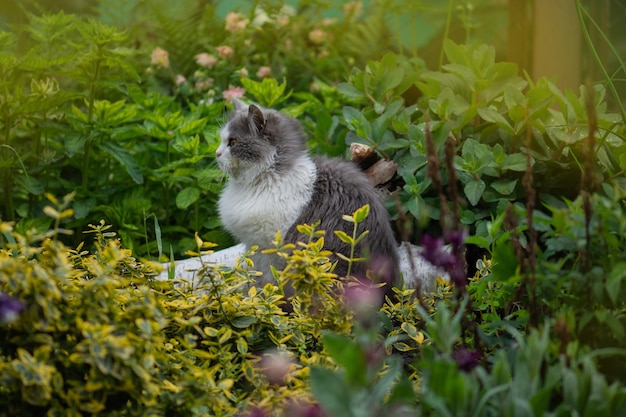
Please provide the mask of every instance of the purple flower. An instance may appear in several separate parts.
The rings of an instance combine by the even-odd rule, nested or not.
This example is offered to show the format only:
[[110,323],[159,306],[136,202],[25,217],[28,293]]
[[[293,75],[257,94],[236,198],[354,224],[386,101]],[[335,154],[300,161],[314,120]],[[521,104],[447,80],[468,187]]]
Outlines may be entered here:
[[266,417],[269,415],[262,410],[262,409],[255,407],[245,414],[246,417]]
[[309,404],[303,403],[296,401],[292,401],[287,404],[284,410],[283,415],[296,417],[325,417],[324,413],[318,404]]
[[0,293],[0,323],[5,324],[9,324],[17,320],[19,314],[25,307],[21,301],[16,298],[12,297],[5,293]]
[[319,406],[320,405],[314,405],[307,407],[300,415],[300,417],[324,417],[325,415]]
[[454,352],[452,355],[453,360],[457,363],[460,369],[465,372],[469,372],[475,368],[479,364],[479,360],[481,356],[479,352],[475,351],[470,351],[463,347]]
[[454,285],[458,288],[464,288],[468,284],[468,280],[466,270],[462,263],[458,262],[453,267],[449,269],[448,274],[449,272],[450,279]]
[[424,235],[422,239],[422,249],[421,256],[435,267],[443,268],[447,270],[453,267],[458,263],[455,257],[444,245],[443,238],[430,236],[431,235]]
[[464,244],[465,240],[465,232],[462,230],[451,230],[446,233],[446,240],[452,247],[456,247],[456,248],[460,247]]
[[451,231],[446,234],[446,238],[450,245],[446,246],[443,238],[424,235],[422,239],[422,248],[421,256],[434,266],[445,270],[449,275],[452,282],[457,288],[464,289],[467,284],[466,268],[461,249],[465,239],[465,235],[463,231]]

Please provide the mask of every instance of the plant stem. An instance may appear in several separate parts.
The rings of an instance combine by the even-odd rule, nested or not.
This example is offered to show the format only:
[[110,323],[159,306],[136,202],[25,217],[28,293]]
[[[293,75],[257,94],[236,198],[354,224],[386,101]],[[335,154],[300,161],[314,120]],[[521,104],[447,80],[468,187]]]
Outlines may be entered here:
[[618,107],[623,122],[626,123],[626,110],[623,105],[618,92],[612,80],[597,51],[594,47],[589,31],[585,22],[585,16],[589,18],[594,25],[596,29],[602,36],[605,39],[611,50],[615,55],[620,63],[622,68],[626,71],[626,63],[621,59],[619,54],[610,42],[606,35],[601,30],[601,29],[591,17],[581,4],[580,0],[576,0],[576,7],[583,36],[590,50],[593,57],[604,76],[609,89],[613,96]]
[[348,277],[351,275],[351,271],[353,262],[355,249],[356,245],[357,231],[358,224],[355,220],[354,224],[352,238],[353,239],[350,250],[349,262],[348,263],[348,268],[346,276]]
[[444,50],[443,43],[449,36],[450,29],[452,16],[453,4],[453,0],[448,0],[448,6],[446,22],[444,30],[442,45],[440,53],[439,61],[439,65],[438,69],[441,71],[443,65],[444,57]]
[[9,150],[10,146],[10,136],[12,120],[10,113],[9,112],[5,123],[4,140],[4,145],[1,150],[0,157],[3,162],[1,170],[2,178],[2,187],[4,191],[5,200],[6,218],[7,220],[11,221],[15,220],[15,213],[12,189],[13,178],[12,174],[11,165],[9,162],[10,154]]
[[199,230],[200,229],[199,220],[199,200],[201,199],[197,199],[194,204],[194,226],[195,230]]
[[[95,63],[95,67],[94,76],[91,82],[89,94],[88,113],[88,126],[91,127],[93,123],[93,117],[95,97],[97,85],[100,73],[100,68],[102,60],[102,52],[100,47],[98,47],[98,57]],[[91,145],[89,139],[85,142],[82,169],[82,187],[85,193],[87,193],[89,167],[90,151]]]
[[143,216],[144,236],[145,240],[147,255],[148,253],[148,259],[152,259],[150,251],[148,234],[147,229],[147,217],[144,209],[143,211]]

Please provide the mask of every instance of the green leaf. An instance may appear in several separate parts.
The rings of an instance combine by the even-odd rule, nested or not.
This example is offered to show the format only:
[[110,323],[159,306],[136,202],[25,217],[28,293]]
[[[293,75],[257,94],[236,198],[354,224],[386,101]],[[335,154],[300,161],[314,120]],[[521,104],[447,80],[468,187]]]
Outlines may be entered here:
[[394,348],[401,352],[407,352],[413,350],[413,348],[407,344],[403,342],[397,342],[393,344],[393,346]]
[[369,123],[365,117],[362,112],[355,108],[350,106],[345,106],[343,109],[343,115],[347,125],[355,130],[360,128],[365,125],[369,125]]
[[609,274],[607,278],[606,285],[606,291],[613,304],[616,303],[620,294],[622,280],[626,279],[626,262],[619,262],[613,266],[612,270]]
[[240,337],[241,338],[238,338],[236,342],[237,350],[240,354],[245,355],[247,354],[248,350],[248,344],[246,340],[244,338]]
[[451,40],[447,38],[444,41],[443,46],[444,52],[446,57],[450,63],[454,63],[466,65],[468,64],[467,52],[465,47],[461,45],[458,45]]
[[504,116],[495,110],[489,107],[480,107],[476,109],[478,113],[482,119],[488,122],[493,123],[509,132],[509,133],[513,133],[513,128]]
[[88,140],[88,135],[79,131],[73,131],[64,136],[64,148],[67,155],[71,157],[78,153],[83,151],[85,144]]
[[341,241],[349,245],[353,245],[355,243],[354,242],[353,238],[344,232],[340,230],[335,230],[334,233]]
[[381,83],[376,90],[376,98],[383,99],[388,92],[396,87],[401,83],[403,79],[405,74],[403,68],[396,67],[389,70],[386,75],[381,81]]
[[397,356],[390,356],[387,360],[388,367],[375,383],[370,392],[370,396],[372,404],[383,404],[386,397],[396,384],[396,381],[402,373],[402,359]]
[[444,70],[453,74],[459,77],[465,84],[470,85],[474,85],[476,82],[476,76],[472,70],[472,69],[464,65],[458,64],[448,64],[443,66]]
[[96,200],[93,198],[88,198],[84,200],[77,200],[73,202],[74,215],[78,219],[84,218],[88,215],[90,211],[96,204]]
[[491,183],[491,186],[500,194],[504,195],[508,195],[512,193],[513,192],[518,181],[519,180],[515,179],[513,180],[501,180]]
[[98,143],[99,148],[113,156],[118,162],[120,162],[129,174],[135,183],[139,184],[143,184],[144,180],[139,166],[131,154],[123,147],[111,141]]
[[362,348],[353,340],[346,336],[327,331],[323,333],[322,338],[325,349],[338,365],[344,368],[346,372],[346,377],[348,381],[360,384],[365,382],[366,357]]
[[355,211],[353,215],[354,221],[357,223],[361,223],[368,217],[370,209],[370,205],[366,204],[365,205]]
[[522,153],[516,153],[507,155],[502,165],[502,169],[509,170],[519,172],[525,172],[527,165],[527,156]]
[[350,98],[362,98],[364,97],[363,93],[350,83],[345,82],[343,83],[339,83],[337,86],[337,90],[342,94]]
[[506,240],[498,243],[495,247],[493,252],[492,271],[493,278],[498,281],[505,282],[516,275],[519,262],[515,254],[514,250],[510,241]]
[[479,202],[482,195],[486,188],[486,184],[483,180],[479,179],[474,179],[464,185],[464,191],[467,198],[471,205],[474,206]]
[[310,379],[311,389],[315,397],[319,402],[322,408],[330,416],[335,416],[350,417],[354,416],[350,400],[352,396],[349,387],[339,375],[331,370],[319,367],[312,367],[310,371]]
[[409,378],[405,374],[401,374],[399,381],[393,388],[389,397],[387,401],[389,405],[400,404],[411,404],[415,403],[416,399],[416,395],[413,384]]
[[206,118],[202,118],[195,120],[192,118],[184,121],[178,129],[177,132],[183,135],[193,135],[201,132],[206,124],[207,120]]
[[176,197],[176,204],[178,208],[183,209],[187,208],[198,200],[201,194],[200,190],[195,187],[187,187],[179,192]]
[[232,320],[232,324],[234,327],[241,328],[247,328],[254,324],[258,321],[257,317],[253,316],[254,315],[250,315],[248,316],[241,316],[237,317]]
[[273,107],[287,99],[291,93],[285,94],[286,85],[286,81],[280,84],[278,84],[277,80],[273,78],[265,78],[260,82],[246,78],[242,78],[241,83],[251,95],[253,95],[259,104],[264,107]]
[[517,88],[515,88],[509,85],[509,86],[505,87],[504,94],[504,101],[506,105],[509,109],[519,106],[525,107],[526,103],[526,98],[522,92]]
[[43,186],[39,180],[32,176],[28,175],[16,175],[15,178],[16,182],[18,183],[25,189],[30,193],[34,195],[39,195],[43,194],[44,190]]
[[490,246],[489,240],[486,238],[482,236],[474,235],[470,235],[472,236],[468,236],[465,240],[465,244],[472,244],[477,246],[481,248],[489,250]]

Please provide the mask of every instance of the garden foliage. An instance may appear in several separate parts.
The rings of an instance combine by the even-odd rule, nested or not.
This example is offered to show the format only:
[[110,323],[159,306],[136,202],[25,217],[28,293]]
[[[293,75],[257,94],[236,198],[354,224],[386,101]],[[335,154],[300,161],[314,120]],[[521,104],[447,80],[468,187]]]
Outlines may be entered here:
[[[439,67],[419,58],[419,50],[392,37],[387,23],[402,14],[395,2],[348,3],[339,19],[326,19],[324,5],[315,1],[297,11],[279,2],[220,17],[213,2],[191,2],[184,8],[167,1],[152,2],[101,0],[90,18],[64,13],[23,12],[23,24],[0,32],[0,415],[296,415],[359,416],[406,415],[459,416],[626,415],[626,250],[626,155],[624,111],[611,78],[582,85],[579,91],[560,91],[552,79],[533,80],[514,64],[498,60],[495,48],[481,43],[442,41]],[[286,269],[274,272],[277,284],[254,288],[255,269],[248,253],[233,267],[204,264],[195,282],[155,281],[161,261],[193,255],[233,243],[220,227],[215,204],[224,179],[213,158],[230,98],[241,97],[297,116],[309,136],[311,152],[345,156],[350,143],[366,143],[399,166],[387,204],[402,240],[424,244],[424,257],[450,274],[450,282],[438,281],[434,292],[395,288],[396,299],[382,299],[380,289],[361,279],[336,280],[324,246],[324,232],[309,224],[299,228],[309,241],[284,246],[278,233],[275,248],[253,248],[277,253],[286,260]],[[343,217],[354,224],[354,234],[339,236],[348,243],[359,241],[365,232],[357,227],[367,213],[366,207]],[[466,274],[465,247],[479,248],[474,274]],[[474,29],[471,8],[459,8],[467,37]]]

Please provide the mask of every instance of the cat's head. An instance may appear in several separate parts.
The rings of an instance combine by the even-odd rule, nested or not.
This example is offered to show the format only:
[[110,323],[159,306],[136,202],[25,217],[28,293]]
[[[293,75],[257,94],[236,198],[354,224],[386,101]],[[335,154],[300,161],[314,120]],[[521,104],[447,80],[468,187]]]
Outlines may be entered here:
[[297,121],[283,114],[271,109],[266,109],[254,104],[248,105],[234,98],[233,103],[233,109],[225,126],[221,129],[220,136],[221,142],[216,152],[216,158],[221,169],[233,177],[254,176],[270,170],[279,171],[288,167],[296,157],[306,152],[305,138]]

